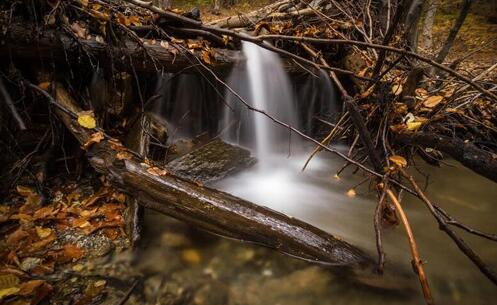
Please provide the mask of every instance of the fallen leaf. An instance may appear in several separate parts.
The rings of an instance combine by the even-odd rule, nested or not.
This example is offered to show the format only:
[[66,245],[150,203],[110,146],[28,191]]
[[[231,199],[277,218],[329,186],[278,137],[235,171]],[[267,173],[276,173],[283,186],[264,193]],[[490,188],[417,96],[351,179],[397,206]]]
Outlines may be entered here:
[[106,284],[106,280],[99,280],[95,282],[94,285],[95,287],[99,287],[107,285]]
[[395,95],[397,96],[401,94],[402,90],[403,89],[401,84],[394,84],[391,89],[391,92]]
[[416,121],[412,121],[414,122],[408,122],[407,125],[407,129],[411,131],[415,131],[419,129],[422,125],[422,122]]
[[72,270],[76,272],[79,272],[83,270],[84,269],[84,265],[80,264],[75,264],[77,265],[72,266]]
[[132,155],[129,152],[125,151],[120,151],[116,154],[116,158],[119,160],[128,160],[132,159]]
[[204,50],[202,50],[201,53],[203,61],[207,64],[212,65],[212,62],[210,57],[210,53],[208,51]]
[[201,259],[201,257],[199,253],[196,249],[186,249],[182,251],[181,257],[183,261],[192,264],[196,264],[200,263]]
[[8,296],[14,295],[18,293],[20,289],[17,287],[9,287],[11,288],[0,289],[0,300]]
[[96,121],[94,116],[93,111],[82,111],[77,114],[78,116],[77,120],[80,126],[84,127],[88,129],[92,129],[96,127]]
[[0,277],[0,289],[2,289],[14,287],[18,285],[20,281],[19,279],[16,275],[10,274],[1,274]]
[[163,176],[167,175],[167,171],[163,169],[161,169],[157,167],[149,167],[147,170],[148,173],[155,176]]
[[29,237],[29,235],[24,229],[20,227],[15,231],[9,235],[8,236],[6,240],[7,245],[15,245],[19,244],[22,240],[28,237]]
[[423,105],[428,108],[432,108],[438,105],[443,99],[443,97],[441,96],[431,96],[424,100]]
[[398,166],[402,168],[407,166],[407,160],[403,157],[399,155],[394,155],[389,157],[389,160]]
[[43,82],[39,84],[38,85],[39,88],[44,90],[47,91],[48,91],[49,87],[50,89],[51,82]]
[[49,244],[56,240],[56,238],[55,234],[51,234],[46,238],[31,244],[28,248],[27,251],[30,252],[34,252],[39,250],[43,248]]
[[34,290],[41,286],[41,285],[46,282],[43,280],[33,280],[26,282],[19,285],[19,287],[20,289],[18,294],[20,295],[24,295],[24,296],[33,294]]
[[85,251],[81,248],[79,246],[70,244],[66,244],[65,246],[64,244],[63,253],[64,257],[70,260],[71,261],[76,261],[80,259],[84,254]]
[[89,138],[86,143],[83,144],[83,148],[86,150],[88,150],[93,144],[98,143],[99,143],[105,138],[103,132],[99,131],[94,133],[89,137]]
[[52,235],[52,229],[50,228],[45,228],[38,226],[36,226],[36,232],[38,236],[42,239],[48,237],[51,233]]

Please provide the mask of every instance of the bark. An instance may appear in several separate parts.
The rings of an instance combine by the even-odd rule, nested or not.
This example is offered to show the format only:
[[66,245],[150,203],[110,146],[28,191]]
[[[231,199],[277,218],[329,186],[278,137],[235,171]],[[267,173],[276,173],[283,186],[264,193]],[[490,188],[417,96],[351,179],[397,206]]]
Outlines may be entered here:
[[[223,28],[237,28],[246,27],[254,24],[258,21],[262,19],[270,17],[271,14],[275,15],[275,13],[278,13],[280,7],[286,7],[285,5],[291,2],[290,0],[283,0],[270,5],[264,7],[258,10],[245,14],[240,14],[223,18],[218,20],[215,20],[207,24],[210,25],[215,26]],[[216,4],[217,2],[220,0],[216,0]],[[282,16],[280,13],[278,16]]]
[[[112,59],[120,70],[132,71],[131,64],[137,72],[155,72],[162,69],[168,72],[176,72],[191,66],[192,62],[171,46],[167,48],[161,46],[159,40],[153,45],[149,44],[141,45],[129,39],[125,40],[122,47],[112,46],[98,42],[94,39],[80,39],[76,40],[60,31],[52,30],[44,31],[37,35],[33,26],[16,24],[10,26],[3,43],[0,47],[0,58],[30,59],[35,60],[56,60],[62,62],[66,62],[66,54],[79,60],[89,57],[95,58],[104,63]],[[234,63],[244,58],[240,52],[226,49],[214,49],[213,66],[217,69],[227,69]]]
[[432,0],[428,2],[428,3],[424,20],[423,25],[422,33],[423,41],[423,47],[426,51],[430,52],[433,46],[433,25],[438,4],[438,0]]
[[481,149],[470,143],[466,143],[460,139],[444,136],[419,132],[416,133],[411,135],[406,134],[397,136],[397,139],[404,143],[412,145],[419,145],[425,148],[433,148],[449,155],[453,158],[458,161],[466,167],[483,176],[497,183],[497,159],[493,153]]
[[453,26],[450,31],[448,36],[442,48],[438,54],[435,60],[439,63],[441,63],[445,60],[454,41],[468,14],[473,0],[464,0],[463,5],[459,14]]
[[421,14],[422,10],[423,2],[422,0],[413,0],[407,14],[405,25],[406,23],[408,45],[411,49],[414,53],[417,49],[419,29],[419,21]]
[[[140,205],[171,216],[216,234],[263,245],[302,259],[332,265],[344,265],[370,262],[360,250],[341,240],[300,220],[281,214],[267,208],[257,205],[223,192],[182,179],[170,173],[160,176],[151,174],[139,159],[135,157],[123,160],[116,159],[117,152],[109,141],[107,140],[92,145],[87,154],[91,165],[99,172],[104,174],[118,187],[138,200]],[[70,111],[58,111],[58,115],[67,127],[80,143],[85,143],[92,131],[83,128],[67,113],[76,113],[80,111],[65,89],[60,84],[54,84],[56,91],[56,104]]]

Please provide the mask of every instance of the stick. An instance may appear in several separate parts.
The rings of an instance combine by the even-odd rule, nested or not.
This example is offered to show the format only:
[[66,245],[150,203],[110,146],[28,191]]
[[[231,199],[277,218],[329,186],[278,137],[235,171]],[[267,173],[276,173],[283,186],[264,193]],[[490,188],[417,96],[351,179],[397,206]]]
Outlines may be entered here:
[[397,211],[404,226],[410,247],[411,253],[413,258],[412,262],[419,279],[422,289],[425,300],[428,305],[433,305],[434,301],[432,295],[431,290],[428,283],[422,262],[420,258],[418,249],[413,235],[412,230],[404,211],[397,198],[390,189],[386,189],[386,192],[391,200],[395,206]]
[[17,123],[19,127],[20,130],[25,130],[27,129],[25,124],[14,105],[12,100],[5,87],[2,79],[0,77],[0,92],[3,96],[3,99],[5,103],[11,112],[14,119]]
[[440,214],[436,210],[435,206],[431,202],[417,184],[412,176],[408,175],[403,169],[399,169],[403,176],[407,178],[414,188],[416,192],[418,197],[423,201],[430,212],[435,218],[439,225],[439,229],[445,232],[456,244],[463,253],[479,268],[482,273],[496,285],[497,285],[497,275],[494,270],[487,266],[479,256],[452,230],[450,228],[446,220],[442,218]]
[[497,101],[497,95],[484,88],[469,78],[444,65],[417,53],[389,46],[352,40],[338,39],[327,39],[281,35],[261,35],[256,37],[257,39],[266,40],[273,40],[278,39],[321,44],[347,44],[379,49],[380,49],[409,56],[431,65],[446,72],[473,87],[481,93],[495,101]]

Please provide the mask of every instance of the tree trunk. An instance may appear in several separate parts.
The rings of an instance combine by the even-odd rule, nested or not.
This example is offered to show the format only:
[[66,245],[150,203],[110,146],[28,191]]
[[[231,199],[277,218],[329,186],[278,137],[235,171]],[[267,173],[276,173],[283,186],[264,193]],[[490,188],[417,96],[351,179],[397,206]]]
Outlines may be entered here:
[[422,32],[423,44],[423,48],[428,52],[432,51],[433,43],[433,25],[436,12],[438,4],[438,0],[429,0],[431,1],[427,2],[426,9]]
[[451,48],[456,37],[466,18],[469,12],[472,2],[472,0],[463,0],[463,5],[459,14],[453,26],[450,31],[448,36],[442,48],[438,54],[435,60],[436,62],[441,63],[444,61],[448,54],[450,49]]
[[[137,72],[150,72],[154,73],[162,69],[168,72],[176,72],[192,66],[192,62],[175,48],[166,44],[162,46],[159,40],[152,44],[145,44],[141,45],[134,41],[126,40],[121,47],[110,47],[104,43],[98,42],[94,39],[75,39],[58,31],[48,30],[36,35],[35,28],[28,25],[9,25],[4,44],[0,44],[0,58],[10,58],[11,54],[15,54],[15,59],[52,60],[57,60],[62,63],[66,63],[66,55],[75,57],[78,61],[90,55],[96,58],[103,63],[108,61],[110,52],[117,69],[123,71],[132,71],[132,65]],[[211,57],[212,65],[218,69],[227,69],[234,63],[244,58],[239,51],[213,48]],[[200,51],[196,50],[196,55],[201,57]]]
[[408,32],[407,34],[408,45],[414,53],[417,49],[418,42],[419,26],[419,22],[422,11],[423,4],[423,0],[413,0],[409,8],[405,23]]

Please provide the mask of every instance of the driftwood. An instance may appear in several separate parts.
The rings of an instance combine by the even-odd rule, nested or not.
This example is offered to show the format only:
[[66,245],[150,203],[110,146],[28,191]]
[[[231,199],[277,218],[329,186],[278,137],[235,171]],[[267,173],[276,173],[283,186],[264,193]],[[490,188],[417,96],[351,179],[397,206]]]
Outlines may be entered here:
[[[108,139],[91,146],[87,154],[91,165],[99,172],[104,174],[118,187],[138,200],[140,205],[171,216],[216,234],[268,246],[282,252],[298,258],[330,265],[342,265],[366,263],[370,260],[362,251],[340,239],[297,219],[290,217],[223,192],[178,177],[171,173],[165,173],[156,168],[160,175],[155,172],[138,158],[133,156],[122,160],[116,156],[120,150],[116,149],[115,140]],[[66,126],[80,143],[86,143],[92,132],[80,126],[74,118],[74,114],[80,111],[66,90],[59,84],[54,84],[56,97],[52,102],[59,106],[58,114]]]
[[[175,49],[172,45],[162,44],[158,41],[153,44],[126,39],[122,42],[122,46],[109,47],[106,43],[97,41],[96,36],[89,39],[81,39],[70,36],[61,31],[49,30],[40,32],[27,25],[11,24],[4,40],[0,45],[0,57],[11,59],[13,54],[15,59],[30,59],[37,60],[44,59],[62,62],[67,60],[66,55],[81,59],[88,58],[97,59],[104,64],[111,53],[113,62],[118,66],[119,70],[128,71],[132,68],[139,72],[156,72],[162,70],[170,72],[176,72],[195,65],[197,61],[190,61],[186,56],[182,56],[179,50]],[[239,51],[213,48],[212,57],[213,65],[219,70],[230,67],[234,63],[244,58]]]

